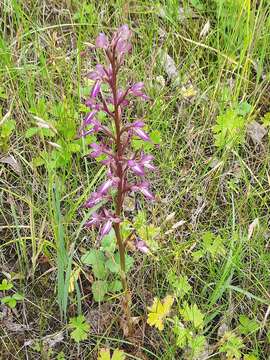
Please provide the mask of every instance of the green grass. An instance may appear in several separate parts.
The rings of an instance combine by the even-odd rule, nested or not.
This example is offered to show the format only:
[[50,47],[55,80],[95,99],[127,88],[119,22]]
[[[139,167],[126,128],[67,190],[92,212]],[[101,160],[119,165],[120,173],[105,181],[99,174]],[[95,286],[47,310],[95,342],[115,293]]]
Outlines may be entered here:
[[[0,260],[2,276],[11,278],[17,291],[24,294],[25,300],[7,317],[10,324],[29,326],[29,331],[12,331],[5,316],[0,326],[0,359],[55,359],[62,350],[67,358],[96,359],[98,349],[105,347],[125,349],[129,359],[158,359],[162,360],[189,359],[191,355],[178,349],[169,322],[161,333],[146,325],[147,308],[155,297],[163,298],[173,291],[167,279],[168,272],[187,276],[192,289],[185,299],[191,304],[196,303],[205,316],[204,334],[212,351],[204,358],[223,359],[217,347],[221,325],[238,334],[240,313],[257,320],[261,327],[260,331],[242,337],[244,343],[243,354],[256,353],[257,359],[268,359],[270,354],[268,310],[270,306],[269,283],[270,244],[269,239],[269,158],[269,136],[267,132],[260,144],[255,144],[247,133],[240,145],[218,149],[212,131],[218,116],[244,102],[251,104],[251,110],[245,117],[245,129],[249,120],[262,124],[264,115],[270,111],[270,5],[268,0],[255,1],[243,0],[182,1],[184,15],[180,18],[178,1],[40,1],[2,1],[0,7],[2,32],[0,38],[0,121],[10,110],[9,119],[16,120],[16,127],[9,139],[8,154],[13,156],[20,166],[19,172],[9,165],[0,162]],[[162,145],[154,151],[159,172],[152,177],[153,188],[159,199],[154,205],[139,204],[147,209],[150,222],[162,228],[158,252],[148,258],[134,253],[135,265],[131,277],[134,316],[141,316],[140,353],[130,339],[125,339],[118,325],[121,312],[118,296],[110,298],[109,307],[93,302],[90,288],[91,274],[80,262],[81,255],[95,245],[95,234],[84,229],[83,224],[91,214],[84,215],[80,208],[87,197],[103,178],[105,170],[83,157],[88,147],[74,139],[83,114],[82,97],[88,89],[85,74],[95,63],[90,51],[85,58],[80,56],[100,31],[108,32],[127,22],[134,31],[133,51],[128,60],[124,76],[131,81],[144,81],[151,100],[149,104],[137,107],[138,116],[145,115],[148,127],[161,133]],[[203,234],[208,231],[221,236],[226,252],[215,259],[208,253],[196,262],[192,254],[201,248]],[[89,321],[91,329],[88,339],[77,346],[70,338],[66,320],[82,312]],[[175,83],[168,78],[161,57],[162,53],[169,54],[177,67],[178,79]],[[36,126],[37,117],[53,125],[53,129],[29,137],[25,136],[27,130]],[[43,337],[62,331],[65,339],[49,350]],[[71,270],[81,267],[81,275],[72,294],[68,294]],[[183,219],[184,225],[165,235],[171,224],[163,222],[173,211],[176,215],[171,225]],[[205,37],[200,37],[200,32],[209,19],[211,28]],[[252,236],[248,236],[249,227],[256,218],[260,224],[254,228]],[[183,91],[188,88],[195,90],[195,96],[187,97]],[[48,141],[61,144],[61,152],[51,146]],[[39,347],[23,345],[33,339]],[[173,311],[183,305],[178,298]],[[99,308],[99,321],[92,313]],[[100,324],[103,320],[106,324],[104,329]],[[1,306],[0,315],[6,311]],[[98,325],[100,332],[94,330]]]

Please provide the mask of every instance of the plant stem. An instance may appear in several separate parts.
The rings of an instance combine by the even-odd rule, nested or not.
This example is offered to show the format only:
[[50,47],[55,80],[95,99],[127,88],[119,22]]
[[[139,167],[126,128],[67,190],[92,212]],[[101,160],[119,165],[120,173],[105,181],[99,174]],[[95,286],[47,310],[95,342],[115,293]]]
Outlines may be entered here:
[[[112,78],[111,87],[113,96],[114,110],[113,116],[115,124],[116,136],[115,142],[116,146],[116,161],[117,175],[120,180],[119,180],[115,202],[116,208],[116,216],[119,217],[121,216],[123,209],[123,200],[125,181],[125,173],[122,166],[123,150],[124,148],[121,142],[121,116],[118,102],[117,75],[117,66],[116,62],[115,49],[113,51],[109,58],[112,66]],[[126,318],[128,330],[129,335],[132,331],[132,324],[130,306],[131,299],[128,287],[127,279],[126,275],[125,252],[125,245],[123,241],[120,229],[120,224],[115,222],[114,227],[120,258],[120,269],[121,282],[123,287],[124,295],[123,308]]]

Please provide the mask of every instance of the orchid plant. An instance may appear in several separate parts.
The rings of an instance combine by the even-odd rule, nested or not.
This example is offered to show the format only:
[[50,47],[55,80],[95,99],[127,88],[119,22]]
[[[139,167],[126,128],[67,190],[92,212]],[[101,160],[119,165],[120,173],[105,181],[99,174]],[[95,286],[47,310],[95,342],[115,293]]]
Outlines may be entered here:
[[[131,96],[135,97],[143,101],[148,101],[148,96],[143,92],[144,82],[139,82],[127,85],[125,89],[121,88],[119,84],[120,71],[124,64],[125,57],[132,49],[130,41],[132,33],[127,25],[123,25],[113,34],[110,41],[105,34],[100,33],[96,39],[95,48],[103,51],[106,64],[97,64],[94,70],[87,74],[88,78],[94,81],[90,96],[86,101],[86,106],[90,107],[90,111],[86,116],[79,131],[81,137],[96,134],[98,142],[90,144],[91,150],[89,157],[101,160],[102,164],[107,167],[107,180],[89,197],[84,206],[88,209],[99,208],[85,225],[89,228],[95,227],[99,229],[99,238],[101,239],[113,229],[115,233],[116,240],[120,256],[121,280],[124,294],[123,307],[129,331],[132,327],[130,305],[131,299],[126,276],[126,268],[125,259],[127,240],[122,238],[121,225],[124,220],[124,214],[123,205],[125,197],[132,192],[140,192],[150,201],[154,200],[154,196],[150,190],[150,183],[145,179],[147,170],[152,171],[156,169],[152,163],[153,157],[142,150],[133,150],[132,141],[137,138],[146,142],[151,142],[149,134],[144,130],[145,124],[143,120],[136,118],[131,122],[127,119],[127,110],[132,105]],[[136,238],[136,246],[140,250],[147,253],[147,247],[142,239]]]

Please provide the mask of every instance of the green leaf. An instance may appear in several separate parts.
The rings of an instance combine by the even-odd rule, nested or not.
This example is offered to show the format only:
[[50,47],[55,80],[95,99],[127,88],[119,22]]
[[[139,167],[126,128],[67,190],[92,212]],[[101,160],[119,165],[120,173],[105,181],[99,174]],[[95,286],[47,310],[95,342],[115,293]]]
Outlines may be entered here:
[[249,319],[246,315],[240,315],[239,317],[240,327],[239,325],[239,330],[241,334],[246,335],[257,332],[260,328],[260,325],[256,320],[252,319],[253,320]]
[[1,137],[5,138],[9,138],[15,128],[15,126],[16,124],[14,120],[10,119],[8,120],[7,120],[2,124],[0,129],[1,131]]
[[27,130],[25,133],[25,137],[26,139],[30,138],[38,133],[40,129],[37,127],[32,127],[28,129]]
[[0,291],[7,291],[13,288],[13,284],[9,282],[8,281],[7,279],[3,279],[1,284],[0,285]]
[[88,323],[87,324],[83,315],[79,315],[81,316],[74,317],[70,319],[69,326],[71,329],[75,329],[71,332],[71,338],[75,340],[75,342],[79,342],[78,343],[83,340],[87,339],[88,334],[90,327]]
[[259,359],[255,354],[251,353],[249,354],[245,354],[244,356],[244,360],[259,360]]
[[205,254],[206,253],[202,250],[199,250],[194,252],[193,251],[192,256],[195,262],[199,261]]
[[241,103],[240,103],[237,108],[238,115],[244,116],[248,115],[251,111],[252,110],[252,106],[247,102],[246,101]]
[[246,119],[243,117],[238,115],[237,111],[233,109],[228,109],[225,113],[218,116],[217,118],[217,122],[215,126],[213,126],[213,130],[215,139],[215,145],[220,149],[224,149],[225,147],[230,148],[240,145],[244,142],[245,136],[246,124]]
[[98,356],[98,360],[125,360],[125,354],[122,350],[116,349],[115,349],[113,353],[112,358],[111,358],[110,354],[110,350],[108,349],[101,349]]
[[125,354],[122,350],[116,349],[115,349],[113,353],[113,355],[111,360],[125,360],[126,356],[125,358]]
[[237,337],[233,332],[227,331],[224,335],[221,340],[222,345],[220,346],[219,351],[222,353],[226,353],[227,357],[227,358],[237,360],[241,359],[241,354],[242,356],[241,350],[244,346],[243,341],[240,337]]
[[68,150],[72,153],[76,153],[80,152],[81,148],[80,144],[76,143],[68,143]]
[[5,296],[7,297],[3,297],[1,300],[1,301],[3,304],[7,304],[10,308],[15,308],[17,303],[16,300],[15,298],[14,300],[14,298],[10,296]]
[[98,302],[102,301],[108,290],[108,285],[107,281],[97,280],[99,281],[95,281],[92,285],[92,289],[94,300]]
[[270,112],[268,112],[264,115],[263,120],[263,124],[265,127],[269,127],[270,125]]
[[182,349],[186,347],[188,340],[190,337],[190,331],[189,329],[184,327],[184,326],[176,316],[174,319],[174,328],[173,330],[177,337],[176,340],[176,345],[180,348]]
[[114,230],[113,229],[108,233],[110,234],[105,235],[101,242],[101,250],[107,252],[111,254],[113,254],[116,248],[116,239]]
[[107,271],[105,265],[105,256],[102,251],[98,250],[90,250],[85,254],[81,257],[81,261],[85,264],[90,266],[91,264],[94,275],[99,279],[104,279],[107,275]]
[[168,276],[168,280],[171,286],[174,288],[176,296],[180,299],[181,299],[192,290],[192,288],[189,283],[188,280],[187,276],[179,275],[181,276],[177,276],[173,273],[171,271]]
[[160,144],[162,141],[160,133],[158,130],[155,130],[150,133],[150,137],[153,143],[156,144]]
[[[120,263],[120,255],[118,251],[116,254],[106,261],[106,267],[113,273],[120,273],[120,268],[121,270]],[[130,256],[126,254],[125,256],[126,268],[126,272],[127,272],[133,267],[134,259]]]
[[203,328],[204,320],[204,316],[198,308],[196,304],[194,304],[190,306],[189,305],[187,302],[184,302],[183,307],[184,308],[180,309],[180,313],[185,321],[190,322],[192,323],[195,329],[201,329]]
[[115,280],[110,283],[109,284],[108,291],[114,293],[116,293],[122,290],[123,286],[122,288],[122,284],[121,281],[117,280]]
[[206,341],[205,337],[202,335],[197,335],[199,336],[191,337],[190,337],[188,341],[188,345],[190,348],[193,358],[197,358],[198,356],[202,354],[205,349]]
[[17,301],[22,301],[24,298],[24,296],[18,293],[16,293],[12,295],[12,298],[16,300]]

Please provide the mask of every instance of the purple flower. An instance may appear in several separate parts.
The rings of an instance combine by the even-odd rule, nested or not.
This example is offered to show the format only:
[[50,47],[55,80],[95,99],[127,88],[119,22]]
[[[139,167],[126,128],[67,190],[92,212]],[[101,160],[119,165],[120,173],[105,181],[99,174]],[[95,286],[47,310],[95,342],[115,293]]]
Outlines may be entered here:
[[144,87],[144,83],[142,82],[137,82],[139,83],[136,83],[129,89],[129,93],[137,97],[139,97],[143,99],[144,100],[149,100],[149,98],[142,90]]
[[137,237],[136,237],[135,241],[135,245],[137,249],[143,253],[148,253],[149,251],[149,249],[146,243],[141,238]]
[[98,188],[98,193],[102,195],[108,194],[107,193],[110,188],[111,188],[114,183],[115,182],[111,179],[109,179]]
[[120,39],[117,43],[116,48],[117,52],[120,54],[124,54],[130,51],[131,49],[131,44],[129,43],[125,40]]
[[111,155],[111,150],[109,148],[102,144],[100,145],[96,143],[93,143],[90,145],[93,150],[89,155],[90,155],[90,157],[96,158],[100,156],[105,154],[107,155]]
[[97,64],[96,67],[96,69],[87,74],[87,77],[92,80],[101,80],[105,79],[107,74],[106,73],[105,69],[101,64]]
[[145,141],[149,141],[150,139],[149,135],[143,130],[140,128],[137,127],[133,128],[133,130],[134,134],[138,136],[140,138]]
[[128,25],[126,24],[123,25],[118,29],[116,33],[118,37],[119,38],[123,40],[128,40],[132,36],[132,32],[129,29]]
[[100,33],[96,39],[96,46],[97,48],[101,48],[106,49],[108,47],[109,43],[107,38],[104,33]]
[[135,174],[139,176],[143,176],[145,175],[144,170],[144,168],[142,164],[141,163],[134,160],[128,160],[127,163],[128,165]]
[[140,176],[144,176],[145,174],[145,168],[146,168],[153,171],[154,169],[155,171],[155,166],[150,162],[153,160],[153,156],[149,155],[143,154],[139,160],[136,160],[132,159],[127,161],[127,164],[130,169],[137,175]]
[[150,200],[154,200],[155,199],[154,195],[150,192],[149,187],[149,183],[147,182],[142,182],[142,183],[131,186],[131,190],[134,191],[140,191],[144,196]]
[[94,85],[91,92],[90,97],[92,98],[96,98],[97,96],[100,92],[100,88],[101,88],[100,84],[100,80],[97,80]]

